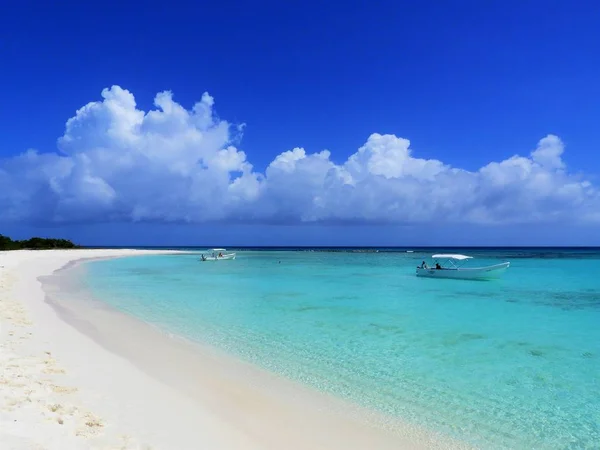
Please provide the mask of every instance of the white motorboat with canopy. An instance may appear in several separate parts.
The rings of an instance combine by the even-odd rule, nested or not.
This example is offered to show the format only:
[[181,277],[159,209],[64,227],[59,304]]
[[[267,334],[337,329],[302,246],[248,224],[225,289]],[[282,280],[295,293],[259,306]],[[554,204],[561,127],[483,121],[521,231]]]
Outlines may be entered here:
[[237,254],[233,252],[229,253],[226,253],[226,249],[222,248],[215,248],[211,250],[212,253],[208,256],[201,254],[200,261],[213,261],[230,260],[234,260]]
[[416,276],[422,277],[441,278],[468,279],[490,279],[500,277],[510,265],[510,261],[488,266],[476,267],[463,267],[463,265],[473,257],[457,254],[436,254],[431,256],[435,262],[434,267],[429,267],[424,261],[416,270]]

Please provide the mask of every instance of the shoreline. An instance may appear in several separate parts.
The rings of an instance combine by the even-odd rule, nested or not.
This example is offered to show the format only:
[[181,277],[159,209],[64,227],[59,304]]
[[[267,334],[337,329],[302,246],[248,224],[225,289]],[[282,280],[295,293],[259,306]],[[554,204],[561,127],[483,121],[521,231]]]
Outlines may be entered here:
[[[410,425],[394,423],[394,433],[368,422],[382,423],[380,415],[283,378],[207,346],[172,338],[154,326],[98,302],[69,300],[63,284],[61,291],[60,276],[85,265],[86,260],[148,254],[173,254],[190,252],[143,250],[102,250],[45,251],[37,255],[17,256],[16,263],[4,264],[2,275],[8,270],[17,280],[8,293],[19,297],[33,320],[31,339],[44,356],[46,351],[66,368],[55,377],[62,377],[67,389],[77,389],[78,398],[69,400],[89,407],[100,418],[86,421],[82,427],[95,431],[85,436],[75,434],[72,446],[66,445],[65,427],[54,416],[54,424],[60,445],[52,447],[43,438],[45,448],[158,448],[183,450],[197,448],[251,449],[304,448],[350,449],[377,448],[468,448],[463,445]],[[30,378],[37,383],[42,377],[32,372]],[[0,431],[0,445],[9,432]],[[6,322],[4,308],[0,308],[2,323]],[[11,261],[4,252],[2,260]],[[118,437],[125,433],[133,438]]]

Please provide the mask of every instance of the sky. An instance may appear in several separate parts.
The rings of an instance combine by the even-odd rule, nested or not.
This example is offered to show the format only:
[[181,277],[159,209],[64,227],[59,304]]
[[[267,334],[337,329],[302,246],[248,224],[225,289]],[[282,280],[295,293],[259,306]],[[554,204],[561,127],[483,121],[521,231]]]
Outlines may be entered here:
[[69,238],[88,245],[435,245],[600,245],[600,163],[597,133],[600,117],[600,5],[589,1],[440,1],[356,1],[337,4],[308,1],[134,2],[59,2],[24,1],[3,4],[0,16],[0,81],[3,91],[0,113],[0,233],[20,238],[38,235]]

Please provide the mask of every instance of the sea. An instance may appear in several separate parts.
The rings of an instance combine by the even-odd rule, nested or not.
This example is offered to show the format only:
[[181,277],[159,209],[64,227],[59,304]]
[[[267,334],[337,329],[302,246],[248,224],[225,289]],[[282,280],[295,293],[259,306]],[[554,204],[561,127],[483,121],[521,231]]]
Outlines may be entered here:
[[[590,248],[383,248],[375,249],[335,248],[227,249],[238,252],[235,261],[199,262],[200,248],[199,253],[134,257],[88,262],[84,283],[93,295],[111,306],[176,335],[207,344],[280,375],[411,424],[415,424],[483,449],[600,449],[600,249]],[[485,265],[510,260],[511,266],[501,279],[486,281],[432,279],[415,277],[415,267],[438,252],[462,253],[475,257],[470,264]]]

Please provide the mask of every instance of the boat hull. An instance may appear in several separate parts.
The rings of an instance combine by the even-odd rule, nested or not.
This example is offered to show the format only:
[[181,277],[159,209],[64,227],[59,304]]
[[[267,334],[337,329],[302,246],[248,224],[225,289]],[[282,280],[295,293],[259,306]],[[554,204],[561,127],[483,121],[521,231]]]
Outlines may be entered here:
[[224,254],[223,256],[219,257],[215,257],[209,256],[211,257],[205,257],[204,260],[200,258],[200,261],[209,262],[220,261],[229,260],[233,260],[237,257],[235,253],[230,253],[232,254]]
[[419,277],[438,278],[461,279],[483,280],[499,278],[506,270],[510,265],[509,261],[504,263],[484,267],[466,268],[451,269],[443,268],[444,269],[427,268],[427,269],[418,267],[415,274]]

